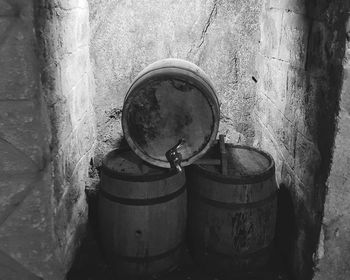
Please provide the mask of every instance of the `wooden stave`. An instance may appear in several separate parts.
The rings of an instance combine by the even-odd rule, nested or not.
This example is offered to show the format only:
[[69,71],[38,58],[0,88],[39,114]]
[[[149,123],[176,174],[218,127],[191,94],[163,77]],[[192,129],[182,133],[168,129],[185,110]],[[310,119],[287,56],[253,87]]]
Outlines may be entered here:
[[[130,261],[130,258],[138,256],[137,254],[125,253],[125,251],[132,251],[125,249],[113,249],[111,243],[107,240],[112,240],[116,238],[110,226],[104,227],[100,225],[100,231],[106,232],[101,240],[103,250],[109,263],[113,265],[116,274],[132,276],[143,276],[155,274],[163,272],[178,266],[183,243],[185,238],[186,215],[185,210],[180,210],[170,215],[167,213],[170,221],[173,216],[179,216],[181,221],[171,223],[173,224],[162,226],[162,223],[157,227],[157,231],[162,232],[170,231],[174,234],[172,240],[165,245],[160,246],[161,242],[158,237],[153,239],[153,243],[159,245],[158,250],[154,250],[148,254],[150,258],[144,257],[144,261],[140,260]],[[113,203],[112,209],[117,212],[123,212],[126,217],[138,216],[143,220],[147,220],[149,216],[153,216],[153,213],[165,213],[160,206],[138,206],[130,208],[124,205]],[[164,207],[170,209],[179,208],[186,209],[186,191],[182,195],[168,203],[163,203]],[[128,230],[134,226],[129,222],[128,228],[125,227],[126,218],[121,218],[120,223],[114,222],[113,228],[118,228],[123,227],[124,231],[135,232],[135,230]],[[100,214],[107,213],[109,208],[107,199],[100,196],[101,203],[105,204],[105,211],[99,207]],[[112,224],[113,221],[105,221],[101,224]],[[176,229],[181,229],[181,233],[174,233]],[[155,259],[151,257],[163,255],[163,257]],[[106,217],[111,218],[117,216],[108,214]],[[150,221],[150,224],[155,224],[154,222]],[[119,238],[124,240],[126,238]],[[153,220],[157,220],[155,217]]]
[[[153,181],[151,179],[155,176],[139,176],[139,181],[136,176],[129,178],[133,181],[128,181],[122,178],[124,174],[118,174],[116,178],[110,177],[104,171],[107,169],[102,169],[98,208],[100,240],[103,251],[109,263],[116,267],[115,271],[117,275],[126,275],[129,277],[136,277],[157,273],[177,266],[185,237],[185,231],[187,215],[187,194],[185,188],[185,176],[183,173],[175,174],[172,172],[165,172],[164,178]],[[134,233],[137,232],[129,228],[136,228],[137,221],[134,218],[138,219],[140,225],[144,221],[149,220],[149,224],[144,224],[143,228],[149,228],[149,232],[141,230],[141,234],[151,234],[151,225],[161,221],[160,225],[156,227],[159,232],[167,232],[171,235],[167,241],[158,236],[148,240],[149,243],[160,247],[151,249],[147,258],[141,257],[137,259],[135,254],[127,253],[133,249],[121,247],[115,244],[112,246],[116,239],[127,239],[127,237],[118,237],[118,228]],[[144,193],[134,199],[142,203],[138,205],[127,205],[123,200],[120,202],[112,201],[108,195],[120,198],[125,198],[133,193],[126,193],[125,190],[134,187],[138,190],[146,189],[151,192],[149,197],[145,197]],[[110,185],[119,186],[124,186],[124,192],[118,192],[119,188],[111,188]],[[167,199],[157,203],[157,196],[165,196]],[[170,200],[171,194],[178,194]],[[167,224],[166,221],[176,221]],[[122,218],[115,218],[120,214]],[[162,190],[167,190],[163,194]],[[159,216],[159,212],[164,214]],[[151,204],[147,203],[153,200]],[[124,241],[119,243],[124,244]]]
[[[236,178],[232,178],[233,184],[229,185],[229,178],[220,176],[208,176],[208,173],[202,173],[203,169],[193,165],[186,168],[187,181],[189,196],[189,207],[188,214],[189,218],[188,227],[190,250],[196,262],[209,272],[220,273],[230,273],[252,269],[257,269],[267,264],[271,254],[271,247],[273,242],[276,223],[277,207],[277,184],[274,173],[275,168],[272,157],[272,163],[267,170],[270,177],[263,175],[264,181],[258,183],[254,178],[250,178],[252,183],[250,186],[253,189],[260,185],[265,186],[264,192],[261,193],[261,199],[255,197],[251,200],[245,200],[244,197],[237,196],[237,189],[249,186],[249,181],[245,180],[241,181]],[[251,216],[258,216],[259,211],[266,211],[269,218],[265,225],[267,237],[264,241],[257,244],[250,244],[252,248],[235,253],[231,250],[225,252],[223,248],[216,248],[205,235],[209,227],[205,228],[205,222],[227,216],[243,213],[248,211],[252,211]],[[218,204],[212,203],[213,198],[206,199],[207,192],[210,188],[218,190],[226,189],[226,192],[220,197],[217,192],[215,198],[221,200]],[[206,189],[200,188],[204,184],[211,186]],[[231,188],[231,195],[227,190]],[[242,148],[246,146],[238,146]]]

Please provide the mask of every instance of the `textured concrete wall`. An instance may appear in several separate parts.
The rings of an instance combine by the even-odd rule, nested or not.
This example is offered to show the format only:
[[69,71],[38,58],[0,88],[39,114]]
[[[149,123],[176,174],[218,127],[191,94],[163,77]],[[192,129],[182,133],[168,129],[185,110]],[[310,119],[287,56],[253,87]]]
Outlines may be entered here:
[[222,116],[220,131],[228,135],[228,141],[237,142],[250,142],[254,135],[254,128],[251,122],[250,112],[252,108],[255,91],[255,83],[252,78],[255,74],[255,57],[259,43],[259,13],[261,9],[261,0],[239,0],[235,1],[221,0],[184,0],[174,1],[170,0],[160,1],[153,0],[123,1],[112,0],[108,1],[89,0],[91,13],[90,18],[92,31],[91,44],[91,53],[94,63],[97,90],[94,101],[97,117],[99,143],[97,149],[97,155],[101,156],[111,149],[122,135],[120,120],[122,105],[126,91],[132,80],[143,68],[156,60],[171,57],[186,59],[198,65],[207,73],[214,83],[221,103]]
[[[89,58],[88,45],[89,41],[88,6],[84,1],[71,1],[75,6],[69,5],[68,1],[56,2],[52,1],[0,0],[0,7],[0,243],[0,279],[64,279],[73,254],[80,228],[85,224],[87,215],[84,191],[94,134],[94,124],[89,81]],[[43,57],[38,56],[44,51]]]
[[54,223],[51,201],[53,192],[51,175],[52,169],[49,146],[50,142],[49,118],[40,88],[40,70],[36,50],[36,42],[33,21],[33,1],[23,0],[6,1],[0,0],[0,7],[0,279],[62,279],[61,266],[56,254],[57,245],[52,230]]
[[328,190],[326,198],[325,209],[322,231],[318,251],[318,256],[319,260],[315,279],[322,280],[332,279],[343,280],[350,279],[350,211],[349,207],[350,195],[350,22],[349,18],[350,14],[350,7],[348,7],[347,14],[343,15],[348,18],[346,27],[347,39],[345,57],[343,64],[343,82],[340,100],[340,109],[338,117],[338,128],[336,136],[331,170],[328,180]]
[[301,0],[279,1],[264,1],[264,11],[261,19],[262,31],[260,54],[257,65],[259,76],[256,104],[254,112],[257,125],[255,144],[270,152],[277,161],[277,176],[280,183],[279,208],[276,239],[282,254],[287,261],[287,266],[291,275],[297,280],[312,279],[314,262],[317,258],[316,251],[322,218],[327,176],[329,172],[335,131],[335,117],[338,109],[344,51],[345,34],[344,25],[344,8],[347,1],[305,1]]
[[42,66],[41,81],[49,111],[52,130],[51,155],[54,169],[53,174],[54,178],[52,203],[54,224],[54,233],[58,243],[58,255],[65,268],[69,267],[74,253],[84,232],[87,219],[87,207],[85,193],[85,187],[88,182],[88,173],[91,159],[93,154],[95,139],[95,117],[92,102],[92,95],[94,88],[92,73],[90,66],[89,45],[90,37],[89,14],[88,3],[84,0],[62,0],[46,1],[36,1],[37,21],[37,32],[39,40]]

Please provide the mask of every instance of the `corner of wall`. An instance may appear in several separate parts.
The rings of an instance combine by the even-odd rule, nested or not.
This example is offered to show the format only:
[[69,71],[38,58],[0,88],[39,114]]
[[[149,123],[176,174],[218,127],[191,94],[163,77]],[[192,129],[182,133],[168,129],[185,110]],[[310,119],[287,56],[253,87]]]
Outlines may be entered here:
[[40,52],[42,56],[42,65],[41,80],[45,95],[45,100],[49,113],[52,132],[51,151],[51,157],[53,168],[53,183],[52,206],[54,225],[53,229],[57,244],[56,250],[58,258],[66,271],[69,269],[75,253],[86,231],[87,215],[88,211],[85,193],[85,187],[87,183],[90,161],[93,156],[96,138],[96,123],[92,100],[94,88],[89,52],[90,37],[89,24],[89,12],[87,1],[83,0],[76,1],[58,0],[49,3],[45,1],[38,2],[36,6],[37,16],[37,32],[40,44]]

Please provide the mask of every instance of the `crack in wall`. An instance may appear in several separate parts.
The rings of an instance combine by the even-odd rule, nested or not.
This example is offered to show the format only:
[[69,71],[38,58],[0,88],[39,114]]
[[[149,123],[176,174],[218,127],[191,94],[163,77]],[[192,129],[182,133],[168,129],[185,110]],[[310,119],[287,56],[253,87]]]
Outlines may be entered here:
[[202,31],[199,45],[197,47],[198,50],[201,47],[205,40],[205,38],[207,34],[208,29],[215,19],[217,15],[218,4],[218,0],[214,0],[212,10],[211,8],[211,12],[204,27]]
[[[214,0],[213,3],[211,10],[211,11],[205,24],[202,30],[200,40],[199,38],[199,43],[196,47],[197,52],[200,49],[204,42],[207,35],[208,30],[214,21],[217,15],[218,5],[219,0]],[[192,46],[189,52],[188,51],[188,56],[192,54],[193,52],[193,48]]]

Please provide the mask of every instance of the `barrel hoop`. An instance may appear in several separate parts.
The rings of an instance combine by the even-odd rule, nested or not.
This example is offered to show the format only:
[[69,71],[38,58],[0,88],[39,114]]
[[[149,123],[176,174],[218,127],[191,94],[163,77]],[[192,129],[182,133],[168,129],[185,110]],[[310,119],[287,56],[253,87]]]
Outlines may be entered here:
[[171,249],[163,253],[157,255],[149,256],[138,257],[136,256],[125,256],[116,254],[113,256],[118,259],[125,262],[138,263],[148,263],[163,259],[173,254],[183,246],[183,242],[180,242],[178,245]]
[[[168,65],[170,66],[163,66],[160,68],[151,69],[148,71],[142,74],[142,75],[132,82],[132,84],[128,90],[128,91],[124,99],[124,103],[126,103],[126,101],[131,91],[136,83],[143,78],[148,75],[158,70],[162,70],[166,69],[177,70],[175,69],[181,70],[185,72],[189,72],[193,74],[198,80],[204,84],[206,84],[212,92],[213,93],[214,101],[216,101],[216,104],[220,104],[217,97],[216,92],[208,77],[203,76],[197,72],[187,68],[179,66],[171,65],[173,66]],[[208,99],[207,95],[206,98]]]
[[249,258],[253,256],[260,256],[265,254],[272,250],[272,246],[273,245],[269,244],[268,245],[262,248],[252,251],[239,254],[240,253],[232,254],[227,254],[220,252],[217,251],[210,248],[206,248],[206,253],[212,254],[225,258],[233,259],[238,258],[242,259],[247,258]]
[[102,189],[99,191],[102,196],[111,201],[116,202],[120,204],[136,206],[141,206],[154,205],[164,203],[174,199],[175,198],[183,193],[186,189],[186,184],[174,192],[163,196],[153,198],[137,199],[128,198],[120,197],[113,195],[107,192]]
[[225,144],[229,147],[234,148],[251,150],[255,152],[259,153],[269,160],[270,164],[268,168],[264,171],[258,174],[251,175],[247,176],[228,176],[213,172],[206,169],[197,164],[193,164],[187,168],[191,173],[192,169],[194,174],[198,173],[205,177],[221,183],[228,184],[250,184],[259,183],[274,177],[275,173],[275,164],[273,159],[271,155],[263,151],[253,147],[243,145]]
[[218,208],[225,209],[238,210],[242,210],[248,208],[255,208],[259,207],[276,199],[277,197],[277,192],[275,192],[271,195],[264,199],[255,202],[241,203],[223,202],[214,200],[206,197],[201,194],[200,193],[191,191],[190,193],[191,197],[192,197],[205,203],[211,206]]

